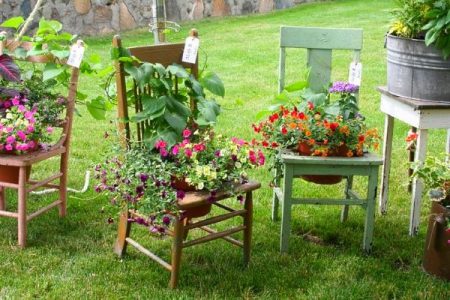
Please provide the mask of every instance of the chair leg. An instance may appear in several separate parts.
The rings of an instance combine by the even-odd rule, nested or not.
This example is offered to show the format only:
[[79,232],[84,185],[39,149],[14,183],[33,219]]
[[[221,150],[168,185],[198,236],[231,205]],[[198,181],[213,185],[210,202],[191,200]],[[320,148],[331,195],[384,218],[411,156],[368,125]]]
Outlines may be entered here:
[[181,262],[181,258],[183,245],[184,231],[185,231],[184,224],[183,220],[177,218],[174,225],[174,236],[172,245],[171,272],[171,276],[170,280],[169,287],[173,289],[176,288],[178,280]]
[[[345,190],[345,195],[346,199],[350,199],[349,190],[351,190],[353,183],[353,176],[348,176],[347,178],[347,182]],[[349,209],[349,205],[345,205],[342,207],[341,216],[341,222],[345,222],[347,220],[348,216]]]
[[244,266],[248,266],[250,260],[251,250],[252,227],[253,217],[253,204],[252,193],[251,191],[246,193],[245,203],[244,207],[246,211],[246,213],[244,216],[244,225],[245,227],[243,239],[244,262]]
[[6,197],[5,199],[6,195],[5,190],[6,188],[0,186],[0,210],[5,210],[6,208]]
[[59,200],[62,202],[59,206],[59,213],[60,217],[65,217],[67,212],[67,190],[68,162],[68,152],[61,154],[61,158],[60,171],[62,174],[61,178],[60,176],[59,189]]
[[[280,199],[278,199],[277,195],[274,191],[273,193],[272,200],[272,221],[276,221],[278,220],[278,216],[279,204]],[[277,179],[275,183],[278,188],[280,185],[280,180]],[[277,169],[274,172],[276,177],[278,175],[280,171]]]
[[26,199],[27,195],[26,188],[26,167],[20,167],[19,172],[19,177],[18,200],[18,243],[21,248],[24,248],[26,245],[27,223],[27,210]]
[[292,207],[291,202],[292,187],[293,177],[293,172],[292,167],[286,167],[284,177],[283,191],[282,212],[281,228],[280,247],[280,252],[285,254],[288,250],[289,238],[290,233],[291,211]]
[[374,226],[375,210],[375,204],[377,191],[378,171],[378,167],[372,167],[368,181],[367,201],[365,225],[363,243],[363,248],[366,252],[370,252],[372,248],[372,243]]
[[127,243],[126,238],[129,237],[131,228],[131,223],[129,220],[129,213],[127,209],[126,211],[122,212],[119,219],[118,230],[117,239],[115,244],[114,251],[119,257],[122,257],[126,252]]

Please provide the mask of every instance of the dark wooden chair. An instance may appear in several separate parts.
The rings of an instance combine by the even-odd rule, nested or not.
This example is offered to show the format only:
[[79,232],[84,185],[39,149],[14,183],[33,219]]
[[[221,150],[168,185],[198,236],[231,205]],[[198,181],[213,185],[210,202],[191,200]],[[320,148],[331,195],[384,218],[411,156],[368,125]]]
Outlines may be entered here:
[[[18,175],[12,176],[18,178],[18,182],[6,181],[0,181],[0,216],[14,218],[18,220],[18,245],[23,248],[26,246],[27,222],[56,206],[59,206],[59,216],[64,217],[66,213],[68,169],[70,142],[72,123],[78,80],[79,72],[79,68],[72,68],[67,100],[66,113],[64,120],[59,125],[62,129],[62,133],[60,138],[56,144],[46,150],[41,150],[22,155],[12,155],[0,154],[0,166],[4,167],[5,172],[10,172]],[[59,189],[59,196],[57,200],[31,214],[27,214],[27,194],[41,187],[49,187]],[[36,164],[52,157],[60,157],[59,170],[42,180],[30,180],[29,177],[31,171],[31,167]],[[6,199],[5,188],[13,188],[18,190],[18,207],[17,212],[11,212],[6,210]],[[43,63],[48,62],[49,57],[39,57],[31,58],[31,63]],[[7,42],[5,47],[12,51],[20,45],[15,42]],[[60,181],[56,184],[51,182],[56,180]]]
[[[217,202],[212,204],[224,210],[223,214],[200,220],[194,220],[199,217],[203,217],[209,213],[208,192],[188,192],[185,198],[178,203],[178,208],[192,217],[175,220],[173,230],[168,232],[173,238],[170,264],[141,245],[130,237],[132,218],[137,213],[133,211],[124,211],[120,218],[118,230],[118,235],[114,251],[120,256],[124,255],[128,243],[158,263],[171,273],[169,286],[174,289],[177,285],[181,263],[182,249],[220,238],[243,249],[245,266],[249,263],[251,246],[253,201],[252,192],[261,186],[258,182],[251,181],[236,188],[245,195],[245,201],[244,208],[236,210],[219,202],[233,196],[228,193],[222,192],[217,194]],[[159,63],[166,67],[174,63],[182,65],[186,68],[190,69],[192,74],[197,78],[198,72],[198,61],[194,64],[186,64],[181,61],[184,43],[168,44],[128,48],[132,55],[144,62]],[[122,138],[122,143],[125,148],[133,141],[142,141],[147,122],[136,123],[136,129],[132,132],[131,123],[122,120],[128,120],[130,112],[126,94],[124,68],[122,62],[116,62],[116,77],[118,100],[118,112],[119,122],[118,126],[119,134]],[[243,217],[243,225],[218,232],[207,226],[231,219],[235,217]],[[206,236],[189,240],[188,235],[189,231],[197,228],[207,232]],[[143,106],[139,100],[139,92],[136,88],[133,93],[138,96],[134,104],[134,112],[140,112]],[[243,241],[239,241],[229,236],[243,230]],[[121,39],[116,35],[113,40],[113,47],[121,47]],[[197,211],[193,215],[191,211]]]

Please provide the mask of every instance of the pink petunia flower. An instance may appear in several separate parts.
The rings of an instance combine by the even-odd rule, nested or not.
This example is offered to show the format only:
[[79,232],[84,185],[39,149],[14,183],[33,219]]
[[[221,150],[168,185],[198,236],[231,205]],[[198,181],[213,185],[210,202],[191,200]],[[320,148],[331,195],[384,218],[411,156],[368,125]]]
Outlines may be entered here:
[[176,145],[172,148],[172,154],[174,155],[178,155],[179,151],[179,147],[180,146]]
[[162,140],[158,140],[155,144],[155,148],[158,149],[164,148],[168,145],[167,144],[166,142]]
[[20,139],[23,141],[25,141],[27,137],[25,133],[23,131],[19,130],[18,132],[17,130],[17,135],[19,138]]
[[49,126],[46,128],[47,133],[51,134],[52,132],[53,134],[54,128],[50,126]]
[[8,151],[12,151],[13,150],[13,146],[11,144],[7,144],[5,147],[6,150]]
[[192,133],[189,129],[185,128],[187,129],[183,130],[183,134],[182,132],[184,138],[189,138],[191,135]]
[[6,142],[9,144],[11,144],[15,142],[16,140],[15,136],[9,136],[6,138]]

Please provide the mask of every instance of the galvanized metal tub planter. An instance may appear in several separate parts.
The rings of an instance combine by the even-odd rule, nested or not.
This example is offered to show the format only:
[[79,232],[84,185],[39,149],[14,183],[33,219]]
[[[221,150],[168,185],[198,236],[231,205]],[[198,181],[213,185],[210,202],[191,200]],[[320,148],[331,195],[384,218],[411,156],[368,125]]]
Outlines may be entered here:
[[432,46],[427,47],[423,40],[413,39],[409,39],[388,35],[386,47],[387,49],[387,83],[388,91],[395,95],[422,100],[445,101],[450,102],[450,59],[444,60],[442,53]]

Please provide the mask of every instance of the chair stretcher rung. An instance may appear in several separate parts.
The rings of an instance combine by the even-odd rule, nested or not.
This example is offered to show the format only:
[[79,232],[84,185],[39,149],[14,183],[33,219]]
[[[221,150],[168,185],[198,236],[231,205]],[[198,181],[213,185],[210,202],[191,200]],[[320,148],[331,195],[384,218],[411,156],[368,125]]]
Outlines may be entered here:
[[204,220],[189,224],[186,227],[186,229],[190,229],[197,228],[208,225],[216,223],[238,216],[246,214],[247,211],[244,208],[243,210],[239,210],[235,211],[225,214],[214,217],[209,218]]
[[307,204],[328,205],[359,205],[364,206],[366,202],[366,200],[356,199],[333,199],[311,198],[294,198],[290,200],[292,204]]
[[221,208],[230,212],[234,212],[235,210],[229,207],[217,202],[212,203],[216,206]]
[[63,175],[63,173],[59,172],[47,178],[46,179],[36,183],[28,188],[27,190],[27,194],[28,193],[40,187],[44,186],[49,183],[57,179]]
[[144,247],[134,240],[128,237],[127,239],[126,237],[126,242],[127,242],[134,247],[139,251],[147,256],[153,260],[158,263],[166,269],[171,272],[172,270],[172,266],[156,255]]
[[183,243],[183,248],[189,247],[195,245],[203,243],[220,238],[224,237],[243,230],[246,229],[246,226],[239,226],[221,232],[213,233],[203,237],[193,240]]
[[[243,246],[243,242],[239,241],[228,236],[225,236],[221,238],[231,243],[232,244],[242,248]],[[204,227],[200,227],[200,229],[205,231],[209,233],[217,233],[217,231],[210,228],[206,226],[202,226]]]
[[4,217],[17,218],[18,218],[18,213],[6,211],[4,210],[0,210],[0,216]]
[[33,213],[27,216],[27,221],[29,221],[38,216],[48,211],[54,207],[61,204],[62,202],[61,200],[57,200],[49,205],[40,209]]

